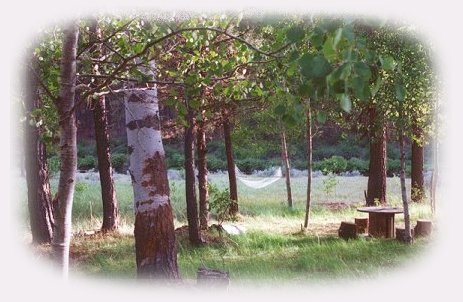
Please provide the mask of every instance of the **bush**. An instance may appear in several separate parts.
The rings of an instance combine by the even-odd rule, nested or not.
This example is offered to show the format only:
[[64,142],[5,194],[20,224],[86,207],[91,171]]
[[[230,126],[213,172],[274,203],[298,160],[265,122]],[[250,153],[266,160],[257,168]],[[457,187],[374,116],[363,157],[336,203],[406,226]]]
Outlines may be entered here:
[[290,162],[292,168],[300,170],[306,170],[308,165],[308,164],[307,160],[294,160]]
[[209,204],[209,208],[210,212],[215,214],[219,225],[222,225],[223,221],[227,220],[236,221],[236,215],[230,215],[229,210],[235,201],[230,199],[230,196],[228,188],[221,190],[216,186],[208,182],[208,188],[210,196]]
[[[388,158],[387,161],[387,168],[386,172],[388,177],[393,177],[394,175],[399,176],[400,162],[400,160],[393,160]],[[410,160],[406,160],[405,163],[405,171],[406,177],[410,177],[411,173],[411,162]]]
[[77,145],[77,149],[78,157],[80,158],[84,158],[88,156],[94,156],[96,153],[96,144],[92,143],[78,143]]
[[347,171],[358,171],[363,175],[367,174],[367,173],[369,169],[369,161],[367,160],[363,160],[358,158],[352,157],[347,162],[346,172]]
[[317,170],[322,171],[324,175],[326,175],[330,173],[338,174],[342,172],[346,171],[347,165],[347,160],[340,156],[333,156],[331,157],[322,161],[316,162],[315,162],[313,166],[313,170],[315,171]]
[[215,172],[221,170],[227,170],[227,162],[217,158],[217,157],[213,155],[209,155],[207,159],[208,170],[211,171]]
[[78,158],[78,169],[83,170],[88,170],[93,169],[96,167],[97,163],[97,161],[95,157],[91,155],[88,155],[82,158]]
[[168,153],[167,158],[167,167],[170,169],[180,169],[184,167],[184,155],[180,153],[176,152],[171,152],[173,153]]
[[118,153],[111,155],[111,160],[113,168],[116,172],[121,173],[125,173],[127,169],[127,162],[128,158],[126,154]]
[[239,170],[245,173],[251,173],[255,170],[264,170],[271,167],[270,166],[273,164],[269,161],[268,161],[252,158],[247,158],[245,159],[236,161],[236,164],[239,168]]

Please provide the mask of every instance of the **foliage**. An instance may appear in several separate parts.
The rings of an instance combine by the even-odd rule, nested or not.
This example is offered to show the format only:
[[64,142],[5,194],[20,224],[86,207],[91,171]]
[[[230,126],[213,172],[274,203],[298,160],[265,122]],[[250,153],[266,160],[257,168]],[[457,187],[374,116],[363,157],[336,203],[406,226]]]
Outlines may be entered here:
[[338,174],[342,172],[346,171],[347,165],[347,160],[340,156],[332,156],[332,157],[319,162],[314,162],[313,169],[314,170],[318,170],[322,172],[326,175],[331,173]]
[[49,172],[52,176],[57,173],[59,172],[60,168],[60,161],[58,156],[53,156],[49,158],[48,157],[47,163],[48,161],[48,168]]
[[362,175],[366,175],[369,169],[369,161],[367,160],[363,160],[358,158],[352,157],[347,161],[346,170],[347,171],[359,171]]
[[79,170],[88,170],[96,168],[97,164],[97,161],[95,157],[91,155],[87,155],[81,158],[78,158],[78,163],[77,165]]
[[213,172],[220,171],[218,170],[223,171],[227,169],[227,162],[218,158],[214,155],[210,155],[208,156],[207,157],[207,162],[208,170]]
[[229,210],[232,205],[235,201],[230,199],[230,196],[228,188],[221,190],[215,185],[208,183],[208,188],[210,196],[209,205],[209,211],[216,215],[219,227],[226,220],[236,221],[236,217],[234,214],[230,214]]
[[126,154],[118,153],[114,154],[112,154],[111,157],[112,166],[115,171],[119,173],[125,173],[127,169],[127,164],[128,158]]
[[332,173],[329,173],[326,179],[323,180],[323,190],[327,196],[328,196],[335,192],[337,184],[339,183],[337,179],[336,180],[336,175]]

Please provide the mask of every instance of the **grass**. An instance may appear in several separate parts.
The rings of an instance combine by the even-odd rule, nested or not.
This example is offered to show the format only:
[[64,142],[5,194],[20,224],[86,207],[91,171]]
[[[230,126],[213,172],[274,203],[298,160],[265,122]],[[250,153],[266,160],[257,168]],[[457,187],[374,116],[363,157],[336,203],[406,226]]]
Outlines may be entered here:
[[[247,229],[245,235],[221,237],[212,231],[206,237],[214,239],[204,247],[190,247],[185,231],[177,233],[178,258],[179,270],[184,279],[194,280],[197,269],[202,263],[211,268],[229,270],[232,280],[261,280],[268,282],[287,280],[297,281],[377,276],[380,272],[399,267],[424,249],[428,243],[428,239],[421,239],[408,246],[394,240],[360,238],[346,242],[337,237],[337,229],[341,221],[368,216],[356,211],[356,207],[363,205],[363,192],[366,188],[367,177],[337,177],[338,183],[332,193],[326,194],[323,189],[323,177],[314,178],[313,206],[308,231],[301,231],[305,208],[306,178],[292,178],[294,206],[291,210],[286,205],[286,194],[284,182],[280,180],[265,189],[256,190],[239,185],[239,202],[241,215],[236,223]],[[81,181],[77,183],[73,212],[73,237],[71,249],[71,268],[73,272],[108,278],[134,278],[136,273],[133,227],[132,188],[128,181],[122,180],[115,183],[121,216],[120,232],[109,236],[95,235],[83,235],[84,231],[100,229],[102,210],[99,183]],[[170,181],[172,206],[174,210],[176,228],[186,224],[183,181]],[[401,205],[399,179],[388,178],[388,200],[391,205]],[[418,218],[430,218],[429,204],[411,204],[411,219],[413,226]],[[217,174],[210,177],[211,182],[223,189],[227,184],[227,175]],[[396,215],[396,225],[404,224],[402,215]],[[56,180],[52,180],[52,187],[56,189]]]

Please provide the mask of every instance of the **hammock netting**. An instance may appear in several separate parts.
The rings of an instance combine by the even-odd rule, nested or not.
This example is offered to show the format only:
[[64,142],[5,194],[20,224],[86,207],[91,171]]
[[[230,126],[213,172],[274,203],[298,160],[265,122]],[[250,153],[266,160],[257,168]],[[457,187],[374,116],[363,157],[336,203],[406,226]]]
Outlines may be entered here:
[[266,187],[277,181],[282,178],[282,171],[281,167],[277,168],[273,174],[272,176],[263,178],[261,177],[254,177],[246,175],[241,172],[235,164],[235,166],[236,176],[242,183],[251,188],[258,189]]

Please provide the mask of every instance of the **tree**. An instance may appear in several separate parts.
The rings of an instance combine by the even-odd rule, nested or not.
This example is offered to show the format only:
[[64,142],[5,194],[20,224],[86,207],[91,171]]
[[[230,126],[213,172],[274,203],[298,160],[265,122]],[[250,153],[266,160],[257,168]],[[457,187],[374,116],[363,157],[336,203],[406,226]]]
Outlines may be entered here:
[[39,114],[42,106],[42,102],[39,95],[39,88],[36,61],[35,55],[32,55],[25,73],[26,82],[25,89],[25,107],[27,119],[27,124],[25,128],[25,133],[26,139],[25,144],[26,150],[25,154],[26,158],[26,177],[28,192],[28,205],[32,238],[33,242],[38,244],[45,243],[51,243],[53,235],[53,211],[48,169],[46,145],[43,140],[43,120]]
[[157,94],[156,88],[152,87],[148,89],[128,89],[125,94],[127,134],[130,163],[129,171],[131,176],[134,193],[135,225],[135,240],[137,271],[139,278],[150,278],[175,279],[179,278],[178,271],[176,245],[172,209],[170,204],[169,189],[165,159],[165,155],[161,135]]
[[201,119],[198,123],[197,134],[197,140],[196,142],[198,159],[197,163],[198,173],[199,200],[199,211],[200,229],[207,230],[208,226],[209,216],[209,198],[207,176],[208,172],[207,165],[207,150],[205,122],[204,111],[201,114]]
[[56,103],[60,124],[60,174],[58,186],[57,199],[55,203],[55,223],[53,233],[53,239],[52,243],[54,256],[60,266],[65,277],[68,275],[69,259],[69,250],[71,235],[71,221],[73,197],[77,167],[76,123],[74,110],[76,83],[76,60],[79,30],[77,22],[71,22],[64,30],[61,64],[60,88],[59,97]]
[[[98,164],[98,169],[100,177],[101,193],[103,205],[103,222],[101,228],[103,232],[113,231],[118,228],[119,214],[113,177],[113,173],[111,159],[107,112],[105,100],[105,95],[99,95],[93,101],[93,112],[95,127],[95,136]],[[94,49],[89,50],[95,55],[97,60],[101,61],[104,57],[103,48],[102,44],[96,42],[102,39],[102,33],[98,23],[97,19],[93,19],[91,23],[91,35],[90,40],[94,45]],[[96,75],[100,75],[99,68],[99,64],[93,64],[93,69]],[[93,87],[97,86],[99,81],[97,78],[91,85]]]

